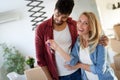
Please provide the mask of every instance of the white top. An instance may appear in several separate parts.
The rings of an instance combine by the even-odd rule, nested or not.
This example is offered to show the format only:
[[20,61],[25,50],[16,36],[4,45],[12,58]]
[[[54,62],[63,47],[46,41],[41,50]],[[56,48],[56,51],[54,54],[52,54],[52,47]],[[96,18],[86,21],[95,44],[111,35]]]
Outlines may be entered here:
[[[59,31],[54,30],[54,39],[57,43],[66,53],[70,54],[70,52],[71,48],[69,48],[71,44],[72,43],[70,34],[68,26],[65,27],[67,28],[63,29],[65,30]],[[59,76],[63,76],[71,74],[77,70],[69,70],[63,66],[65,65],[65,60],[64,59],[61,55],[57,54],[59,52],[56,51],[55,53],[55,57],[58,71],[59,72]]]
[[[90,58],[90,54],[89,47],[88,47],[84,49],[83,49],[80,47],[79,57],[81,58],[79,58],[82,63],[92,65],[93,63]],[[99,80],[98,77],[99,76],[91,72],[89,72],[85,70],[85,72],[87,76],[88,80]]]

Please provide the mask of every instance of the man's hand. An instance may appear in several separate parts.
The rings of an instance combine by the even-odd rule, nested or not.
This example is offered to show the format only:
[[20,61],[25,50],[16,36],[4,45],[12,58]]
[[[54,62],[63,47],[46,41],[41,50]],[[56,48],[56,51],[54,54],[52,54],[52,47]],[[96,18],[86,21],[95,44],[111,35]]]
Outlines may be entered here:
[[103,35],[102,36],[99,41],[99,44],[102,44],[103,46],[107,46],[109,42],[109,40],[107,36]]

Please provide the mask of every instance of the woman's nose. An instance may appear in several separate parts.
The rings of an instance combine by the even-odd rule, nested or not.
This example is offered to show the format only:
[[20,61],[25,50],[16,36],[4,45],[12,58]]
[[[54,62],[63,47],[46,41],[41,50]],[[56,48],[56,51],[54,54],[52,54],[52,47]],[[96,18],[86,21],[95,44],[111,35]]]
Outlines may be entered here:
[[83,24],[81,23],[76,24],[79,26],[77,27],[82,27]]

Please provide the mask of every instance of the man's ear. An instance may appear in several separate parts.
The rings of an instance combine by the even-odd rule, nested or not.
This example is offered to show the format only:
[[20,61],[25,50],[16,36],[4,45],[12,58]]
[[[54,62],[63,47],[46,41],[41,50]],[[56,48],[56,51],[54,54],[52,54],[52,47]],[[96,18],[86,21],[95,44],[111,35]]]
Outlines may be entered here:
[[54,7],[54,12],[56,10]]

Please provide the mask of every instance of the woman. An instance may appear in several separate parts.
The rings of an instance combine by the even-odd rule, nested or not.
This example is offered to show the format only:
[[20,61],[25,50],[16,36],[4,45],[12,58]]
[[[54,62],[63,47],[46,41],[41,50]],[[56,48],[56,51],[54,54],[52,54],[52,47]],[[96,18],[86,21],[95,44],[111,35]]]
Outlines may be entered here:
[[[91,12],[85,12],[81,14],[77,23],[78,38],[71,52],[71,56],[70,56],[61,48],[59,46],[54,40],[49,40],[45,43],[49,44],[50,47],[56,51],[58,51],[61,56],[65,59],[67,64],[70,64],[65,66],[65,67],[71,70],[81,68],[81,75],[83,80],[117,80],[116,76],[115,76],[113,71],[109,64],[109,62],[107,60],[107,55],[105,47],[99,44],[98,44],[102,31],[101,27],[95,15]],[[79,64],[78,62],[79,60]]]

